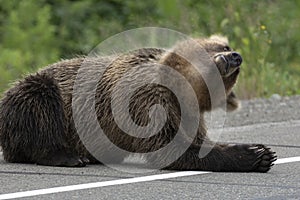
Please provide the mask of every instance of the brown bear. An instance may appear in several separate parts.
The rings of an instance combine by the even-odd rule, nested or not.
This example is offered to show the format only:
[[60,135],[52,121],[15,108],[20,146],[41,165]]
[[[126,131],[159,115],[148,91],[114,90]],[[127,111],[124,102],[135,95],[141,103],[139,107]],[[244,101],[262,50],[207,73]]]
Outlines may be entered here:
[[[239,105],[232,90],[239,74],[242,61],[241,55],[230,48],[227,39],[221,36],[213,36],[209,38],[204,38],[181,42],[170,49],[146,48],[133,51],[119,55],[76,58],[59,62],[48,66],[37,73],[28,76],[17,83],[5,93],[0,104],[0,140],[6,162],[27,163],[55,166],[84,166],[88,163],[101,163],[102,159],[117,163],[121,162],[131,153],[146,153],[146,159],[153,166],[161,166],[165,169],[180,170],[195,170],[249,172],[267,172],[271,167],[276,159],[275,153],[263,145],[259,144],[221,144],[211,142],[206,134],[206,127],[204,121],[204,112],[209,111],[215,108],[212,104],[218,105],[227,100],[227,110],[234,110]],[[130,87],[145,78],[150,82],[136,89],[130,98],[128,107],[131,120],[138,126],[144,127],[153,122],[155,127],[156,120],[162,118],[166,120],[156,134],[147,131],[148,137],[137,137],[125,132],[117,123],[115,116],[127,123],[122,110],[112,110],[112,100]],[[94,108],[98,124],[112,144],[123,150],[118,152],[108,145],[93,144],[97,155],[90,153],[77,131],[84,132],[84,136],[95,142],[93,138],[96,133],[94,126],[89,123],[89,118],[84,118],[84,106],[75,108],[71,105],[83,105],[88,103],[91,98],[95,98]],[[163,66],[167,66],[179,73],[186,79],[194,91],[198,105],[199,115],[192,113],[184,113],[181,107],[189,108],[192,101],[190,95],[177,79],[168,77],[173,85],[178,85],[178,89],[183,95],[183,105],[173,91],[163,85],[150,81],[158,78],[163,81],[167,78]],[[95,90],[79,84],[77,90],[79,97],[74,97],[74,88],[79,74],[86,71],[90,74],[84,80],[97,85]],[[183,114],[191,121],[198,118],[195,135],[189,133],[189,125],[180,126]],[[165,147],[175,138],[179,128],[184,132],[169,150],[159,154],[147,154]],[[200,60],[199,71],[194,67],[193,59]],[[164,110],[164,114],[155,111],[156,105],[160,105]],[[213,81],[220,76],[222,84]],[[207,152],[204,156],[199,155],[201,149]],[[166,160],[171,161],[165,166],[160,164]],[[97,77],[101,68],[103,77]],[[76,119],[81,126],[78,131]],[[125,85],[117,84],[122,80]],[[213,82],[208,87],[207,81]],[[96,159],[99,154],[101,159]],[[182,147],[187,145],[186,150]]]

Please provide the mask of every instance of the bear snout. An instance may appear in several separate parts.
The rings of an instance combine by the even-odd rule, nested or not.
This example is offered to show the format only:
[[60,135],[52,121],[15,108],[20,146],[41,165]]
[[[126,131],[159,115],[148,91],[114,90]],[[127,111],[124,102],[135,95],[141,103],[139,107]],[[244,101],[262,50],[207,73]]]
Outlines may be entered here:
[[242,58],[240,54],[236,52],[231,52],[229,56],[231,58],[227,59],[229,60],[229,65],[232,67],[239,67],[242,63]]
[[222,76],[227,77],[229,77],[234,72],[239,69],[239,68],[242,63],[242,58],[240,54],[236,52],[220,52],[222,53],[217,53],[213,58],[213,59],[219,70]]

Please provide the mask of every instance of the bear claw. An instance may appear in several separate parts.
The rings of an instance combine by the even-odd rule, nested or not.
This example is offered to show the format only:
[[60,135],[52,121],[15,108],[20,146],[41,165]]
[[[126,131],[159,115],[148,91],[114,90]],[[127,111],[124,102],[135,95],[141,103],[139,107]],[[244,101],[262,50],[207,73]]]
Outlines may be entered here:
[[254,150],[254,153],[257,154],[257,161],[253,164],[254,170],[254,171],[261,172],[266,172],[270,170],[270,169],[274,164],[274,163],[277,159],[276,153],[272,151],[271,150],[270,148],[266,147],[263,145],[255,145],[260,148],[258,150]]

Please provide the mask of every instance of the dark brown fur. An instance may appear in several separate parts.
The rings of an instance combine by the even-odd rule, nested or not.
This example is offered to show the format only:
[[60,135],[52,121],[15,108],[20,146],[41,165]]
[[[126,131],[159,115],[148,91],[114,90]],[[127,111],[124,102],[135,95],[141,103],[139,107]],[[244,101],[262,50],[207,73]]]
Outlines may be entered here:
[[[200,75],[189,62],[179,54],[192,58],[205,50],[209,56],[209,60],[216,64],[221,75],[227,97],[227,109],[232,110],[237,109],[238,103],[232,90],[240,70],[241,58],[237,53],[228,48],[227,40],[222,37],[216,36],[208,39],[196,39],[198,45],[191,45],[188,41],[178,44],[170,52],[160,49],[143,49],[119,56],[88,58],[78,58],[62,61],[47,67],[36,74],[28,76],[7,91],[0,105],[0,140],[3,151],[4,159],[9,162],[23,162],[57,166],[84,166],[88,161],[94,164],[98,162],[86,149],[79,137],[76,130],[73,118],[72,103],[84,102],[90,98],[88,94],[93,88],[82,88],[83,97],[74,99],[72,93],[78,70],[96,70],[109,64],[97,86],[95,107],[99,123],[101,127],[111,142],[126,151],[140,153],[153,152],[165,146],[174,138],[179,126],[181,113],[179,103],[174,94],[164,86],[150,83],[137,90],[131,98],[129,109],[132,119],[137,125],[144,126],[148,124],[150,119],[158,119],[162,116],[154,116],[148,115],[152,105],[159,104],[163,106],[167,114],[167,121],[161,130],[156,134],[147,138],[134,137],[122,131],[115,122],[112,114],[111,103],[112,92],[119,80],[125,76],[128,83],[134,84],[137,79],[126,72],[138,66],[136,74],[154,78],[163,70],[157,63],[167,65],[181,73],[188,80],[195,92],[199,103],[200,119],[197,135],[193,138],[189,138],[189,134],[177,141],[177,148],[187,141],[191,143],[186,152],[175,161],[164,169],[185,170],[238,171],[248,172],[252,171],[267,172],[273,164],[276,159],[275,153],[263,145],[251,144],[238,145],[214,144],[207,138],[203,116],[205,111],[211,111],[211,98],[222,101],[222,93],[219,85],[214,85],[214,94],[210,94],[204,79],[208,77],[212,79],[217,75],[207,66]],[[109,148],[104,148],[99,145],[96,151],[103,156],[108,156],[112,162],[120,162],[128,155],[124,153],[118,153]],[[155,166],[177,152],[175,148],[160,156],[147,156],[147,160]],[[198,156],[200,148],[212,149],[203,159]],[[88,135],[93,133],[94,127],[86,122],[84,129]],[[87,77],[92,83],[99,77]],[[142,66],[150,63],[154,64],[152,68]],[[189,98],[187,94],[185,102],[189,103]],[[116,113],[122,117],[121,112]]]

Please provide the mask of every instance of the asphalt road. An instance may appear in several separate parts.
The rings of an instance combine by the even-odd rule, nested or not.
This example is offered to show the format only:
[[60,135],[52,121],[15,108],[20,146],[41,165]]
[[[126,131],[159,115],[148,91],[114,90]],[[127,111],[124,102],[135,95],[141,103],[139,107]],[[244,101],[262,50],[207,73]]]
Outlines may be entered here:
[[[51,167],[23,164],[16,164],[6,163],[0,155],[0,199],[5,199],[5,194],[43,189],[47,189],[34,192],[26,193],[32,195],[37,194],[39,195],[26,197],[23,199],[273,199],[300,199],[300,162],[295,162],[291,160],[287,163],[276,164],[268,173],[207,173],[178,177],[175,171],[159,171],[148,173],[127,173],[99,165],[92,165],[82,168],[67,168]],[[250,143],[261,143],[266,144],[273,148],[276,152],[280,161],[285,162],[282,158],[300,157],[300,116],[296,119],[283,120],[277,121],[264,119],[262,123],[257,123],[239,126],[235,124],[234,126],[226,126],[218,140],[225,142]],[[85,183],[87,188],[83,189],[82,185],[78,188],[71,186],[72,191],[60,192],[58,188],[50,190],[48,188],[75,185]],[[145,177],[143,176],[151,177],[148,182],[146,178],[138,179],[129,179],[133,177]],[[167,174],[175,173],[175,178],[164,178]],[[124,166],[134,170],[134,166],[128,164]],[[131,180],[123,185],[121,179]],[[210,134],[214,137],[217,130],[212,130]],[[94,188],[88,183],[99,183]],[[153,178],[153,175],[159,175],[160,178]],[[41,195],[44,190],[50,193]],[[21,195],[25,193],[18,193],[11,196]]]

